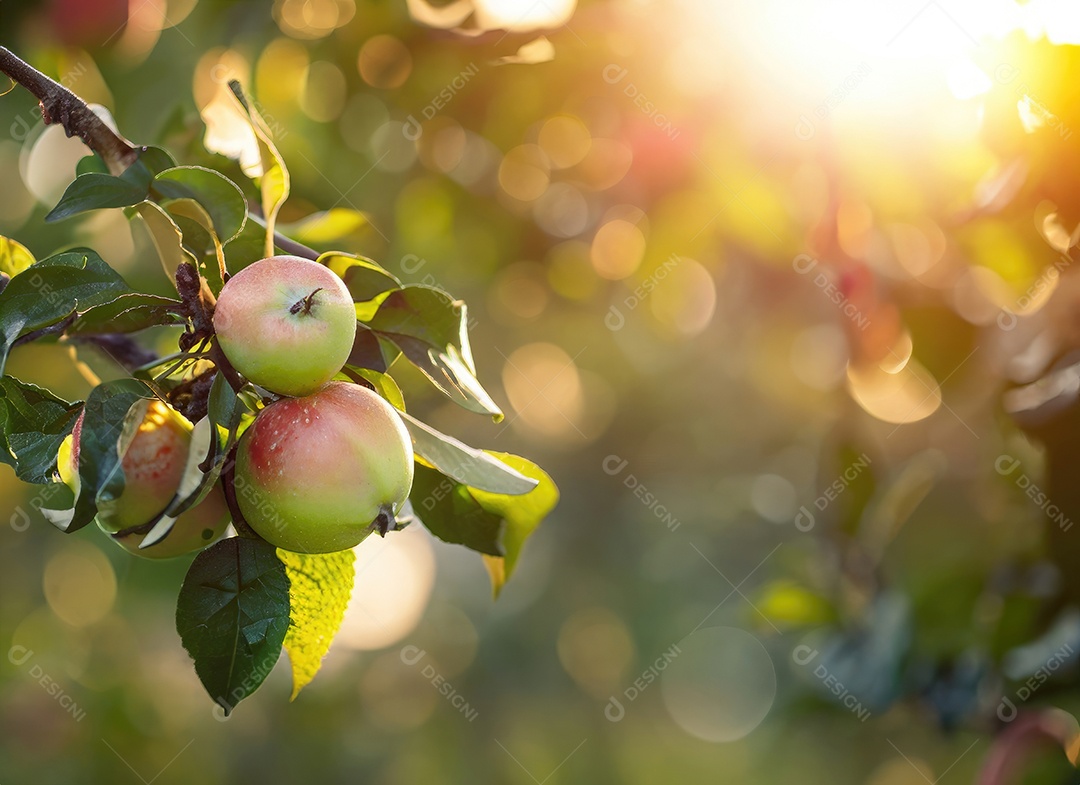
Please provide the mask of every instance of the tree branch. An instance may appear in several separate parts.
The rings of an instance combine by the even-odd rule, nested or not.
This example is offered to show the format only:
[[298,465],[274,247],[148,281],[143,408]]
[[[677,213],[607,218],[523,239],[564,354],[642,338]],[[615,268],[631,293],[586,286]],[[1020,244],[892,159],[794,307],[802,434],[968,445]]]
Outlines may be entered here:
[[[289,254],[314,261],[320,256],[319,252],[275,231],[274,236],[274,244]],[[249,220],[251,220],[264,229],[266,228],[266,223],[260,206],[249,202],[248,207]]]
[[25,88],[38,98],[44,123],[48,124],[59,123],[69,137],[76,136],[103,159],[112,174],[119,175],[136,161],[138,149],[106,125],[103,120],[94,113],[84,101],[62,85],[46,76],[18,57],[5,47],[0,46],[0,71]]
[[73,311],[70,315],[58,323],[32,331],[16,339],[12,344],[12,348],[29,343],[44,337],[52,335],[61,335],[77,320],[77,313]]
[[130,372],[158,359],[158,355],[154,352],[141,346],[128,336],[120,334],[99,334],[101,335],[75,336],[69,339],[76,343],[94,345],[110,357],[122,367]]

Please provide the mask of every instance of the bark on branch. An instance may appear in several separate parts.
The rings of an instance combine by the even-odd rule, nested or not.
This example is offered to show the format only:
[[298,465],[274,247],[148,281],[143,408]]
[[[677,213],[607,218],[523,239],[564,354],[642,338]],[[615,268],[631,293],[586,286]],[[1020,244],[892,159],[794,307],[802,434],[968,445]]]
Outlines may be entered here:
[[137,160],[138,149],[114,131],[79,97],[62,85],[42,73],[4,47],[0,46],[0,70],[39,99],[43,120],[47,124],[60,124],[69,137],[76,136],[103,159],[112,174],[119,175]]

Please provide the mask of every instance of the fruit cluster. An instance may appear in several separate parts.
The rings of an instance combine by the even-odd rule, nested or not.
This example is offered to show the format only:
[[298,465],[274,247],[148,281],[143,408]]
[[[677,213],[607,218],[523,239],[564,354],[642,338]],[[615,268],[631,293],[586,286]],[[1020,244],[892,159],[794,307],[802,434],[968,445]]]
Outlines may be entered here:
[[[212,318],[216,339],[228,363],[248,381],[279,398],[261,409],[238,443],[233,481],[237,507],[252,530],[275,546],[300,553],[328,553],[354,547],[372,531],[387,532],[409,494],[413,479],[413,451],[410,436],[394,408],[373,391],[351,382],[333,381],[351,354],[357,327],[354,302],[342,279],[322,264],[292,256],[274,256],[255,263],[232,276],[222,289]],[[167,534],[144,546],[144,541],[178,496],[186,473],[201,457],[192,453],[192,424],[170,406],[154,400],[121,456],[125,485],[118,498],[99,504],[97,524],[127,550],[152,558],[168,558],[201,549],[222,535],[231,518],[221,486],[215,486],[200,502],[178,516]],[[78,495],[81,419],[62,445],[58,462],[62,480]]]

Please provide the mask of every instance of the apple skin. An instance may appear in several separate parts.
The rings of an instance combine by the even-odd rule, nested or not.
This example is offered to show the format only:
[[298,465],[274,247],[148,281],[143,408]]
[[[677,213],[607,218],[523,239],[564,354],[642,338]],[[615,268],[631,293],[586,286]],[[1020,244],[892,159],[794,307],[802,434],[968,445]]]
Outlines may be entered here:
[[145,524],[164,510],[172,500],[183,476],[189,453],[190,425],[177,413],[161,402],[154,399],[150,404],[137,432],[123,456],[121,464],[125,480],[124,490],[117,499],[99,504],[97,520],[102,529],[110,533]]
[[110,535],[113,540],[130,553],[149,559],[166,559],[178,557],[207,547],[221,537],[232,520],[223,491],[218,484],[208,494],[198,505],[182,513],[164,539],[146,548],[140,549],[140,545],[145,538],[145,534],[129,534],[124,536]]
[[402,420],[390,404],[368,388],[347,382],[333,382],[314,394],[303,398],[281,400],[267,406],[244,433],[238,445],[235,479],[237,503],[249,525],[270,543],[282,549],[303,553],[327,553],[353,548],[377,527],[383,534],[411,491],[414,470],[412,442]]
[[[189,453],[191,425],[180,414],[157,400],[151,402],[144,418],[121,460],[125,481],[125,488],[117,499],[100,504],[96,521],[99,527],[121,546],[133,554],[152,559],[170,558],[204,548],[223,534],[231,519],[223,491],[217,485],[199,504],[182,514],[164,539],[145,549],[138,549],[146,534],[128,534],[117,538],[116,532],[146,524],[160,514],[173,499],[183,476]],[[61,479],[77,496],[81,485],[78,473],[79,445],[83,420],[81,414],[71,434],[62,442],[58,456],[58,471]]]
[[292,396],[305,396],[321,388],[342,369],[352,350],[356,329],[356,312],[352,297],[342,279],[322,264],[295,256],[274,256],[255,262],[230,278],[219,295],[213,319],[214,326],[221,349],[234,368],[250,381],[274,393]]

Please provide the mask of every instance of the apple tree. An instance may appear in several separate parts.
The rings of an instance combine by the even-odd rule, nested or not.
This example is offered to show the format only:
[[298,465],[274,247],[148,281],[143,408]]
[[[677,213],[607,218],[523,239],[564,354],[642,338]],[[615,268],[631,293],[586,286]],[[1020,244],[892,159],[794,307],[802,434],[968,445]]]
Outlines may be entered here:
[[[254,177],[239,182],[207,166],[185,165],[164,148],[130,143],[73,93],[0,47],[0,70],[39,99],[44,123],[57,123],[90,148],[70,184],[45,221],[59,221],[94,210],[119,209],[149,232],[164,275],[175,285],[175,297],[137,290],[91,248],[71,248],[38,260],[14,238],[0,238],[0,373],[10,353],[33,341],[59,342],[69,347],[74,362],[83,351],[103,351],[124,369],[122,377],[97,383],[84,401],[66,401],[28,379],[0,377],[0,457],[24,482],[42,486],[43,514],[61,533],[74,533],[95,522],[105,535],[136,555],[162,559],[197,552],[177,598],[176,628],[209,695],[227,713],[259,687],[285,648],[290,657],[295,695],[314,677],[343,617],[353,584],[353,547],[374,532],[383,537],[417,520],[439,538],[481,553],[496,595],[511,576],[525,541],[558,501],[558,491],[546,473],[524,457],[472,448],[410,415],[394,373],[407,364],[419,370],[433,386],[463,408],[498,421],[503,415],[479,380],[470,347],[466,305],[433,286],[403,283],[375,261],[341,249],[315,250],[275,230],[276,215],[290,193],[290,175],[265,122],[238,82],[229,83],[239,111],[257,140],[261,165]],[[145,330],[164,327],[175,332],[176,351],[160,357],[138,340]]]

